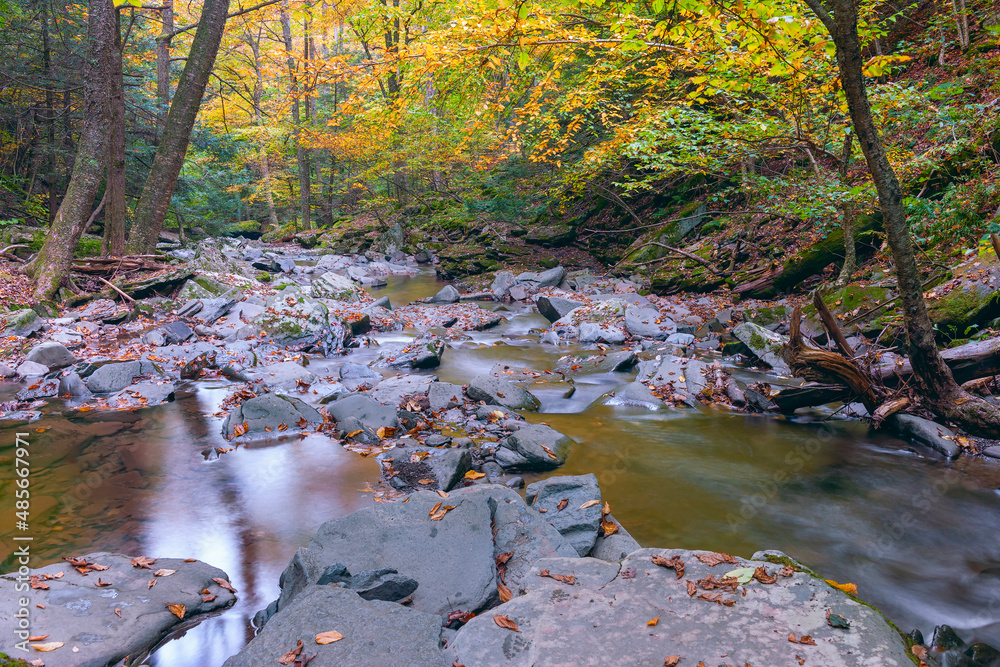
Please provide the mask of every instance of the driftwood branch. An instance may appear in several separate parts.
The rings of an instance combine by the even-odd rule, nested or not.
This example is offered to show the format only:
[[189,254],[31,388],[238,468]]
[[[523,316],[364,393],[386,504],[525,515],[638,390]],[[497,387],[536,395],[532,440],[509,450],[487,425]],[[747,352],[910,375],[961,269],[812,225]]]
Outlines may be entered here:
[[813,302],[819,314],[820,318],[830,337],[835,343],[840,352],[848,359],[853,359],[855,356],[855,351],[848,342],[832,314],[823,300],[818,290],[814,295]]
[[136,300],[121,290],[111,282],[101,277],[97,277],[98,280],[111,288],[126,300],[130,302],[134,302]]

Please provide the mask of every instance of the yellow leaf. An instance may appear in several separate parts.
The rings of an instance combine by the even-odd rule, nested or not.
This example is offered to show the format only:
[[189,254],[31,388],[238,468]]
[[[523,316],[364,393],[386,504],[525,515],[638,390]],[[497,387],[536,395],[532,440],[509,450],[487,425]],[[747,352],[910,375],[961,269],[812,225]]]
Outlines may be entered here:
[[343,637],[339,632],[333,631],[329,631],[325,632],[319,633],[315,636],[316,643],[322,645],[326,645],[343,639]]
[[180,619],[183,619],[186,611],[185,605],[181,604],[171,603],[167,603],[166,607],[167,606],[171,613],[172,613]]
[[582,504],[579,508],[580,509],[586,509],[595,505],[599,504],[601,502],[597,499],[593,499],[591,500],[586,502]]
[[48,652],[53,651],[63,646],[65,642],[45,642],[47,643],[35,644],[29,645],[34,649],[41,652]]
[[847,583],[841,584],[833,580],[827,579],[825,581],[830,585],[835,588],[852,595],[857,595],[858,593],[857,585],[853,583]]
[[479,472],[471,470],[464,474],[464,478],[472,480],[479,479],[485,477],[485,473]]
[[646,622],[648,627],[649,626],[656,626],[658,623],[660,617],[656,617]]

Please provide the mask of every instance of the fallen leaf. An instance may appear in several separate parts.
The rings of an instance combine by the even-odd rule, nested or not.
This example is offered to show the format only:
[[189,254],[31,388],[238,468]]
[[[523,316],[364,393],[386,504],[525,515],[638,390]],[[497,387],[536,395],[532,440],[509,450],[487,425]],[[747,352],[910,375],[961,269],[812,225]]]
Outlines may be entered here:
[[607,520],[603,520],[601,524],[601,528],[603,532],[604,537],[607,537],[617,532],[619,527],[614,523]]
[[278,659],[278,663],[284,665],[291,665],[302,651],[304,646],[303,642],[300,638],[297,642],[297,646],[287,652]]
[[434,484],[436,480],[426,478],[418,481],[418,484],[424,485],[429,484]]
[[828,623],[832,627],[842,629],[850,629],[850,623],[846,619],[846,618],[838,614],[831,613],[829,610],[826,615]]
[[754,577],[756,572],[755,568],[749,567],[747,568],[739,568],[726,573],[723,578],[729,579],[731,578],[736,580],[740,584],[745,584],[750,582]]
[[317,644],[324,645],[330,644],[343,639],[343,635],[335,631],[329,631],[325,632],[319,633],[314,637]]
[[662,567],[674,569],[678,580],[684,576],[685,564],[679,557],[669,558],[662,555],[655,555],[651,557],[651,561],[655,564]]
[[431,521],[439,521],[443,519],[447,512],[455,508],[454,506],[444,506],[437,512],[431,516]]
[[814,641],[811,636],[805,635],[800,638],[799,641],[800,644],[809,645],[816,645],[815,639]]
[[428,514],[429,516],[433,516],[439,510],[443,503],[439,501],[432,507]]
[[119,608],[115,608],[114,611],[115,614],[120,618],[122,618],[121,610]]
[[150,579],[147,584],[147,588],[150,589],[156,584],[156,579]]
[[545,569],[540,571],[539,576],[544,577],[551,578],[565,584],[572,585],[576,584],[576,577],[573,575],[566,575],[550,574],[549,570]]
[[499,596],[501,603],[505,603],[512,599],[512,594],[508,587],[503,584],[504,583],[499,583],[497,587]]
[[664,663],[664,667],[675,667],[679,662],[681,658],[675,655],[676,656],[669,656],[665,659]]
[[606,515],[610,514],[610,506],[608,502],[606,501],[602,509],[602,515]]
[[697,591],[697,587],[694,581],[689,580],[686,582],[687,590],[689,597],[693,597]]
[[924,646],[916,644],[911,647],[911,653],[921,660],[925,660],[928,654],[928,649]]
[[773,584],[777,582],[777,577],[773,575],[769,575],[764,567],[760,566],[755,571],[753,577],[763,584]]
[[486,476],[485,473],[480,472],[472,470],[465,473],[464,478],[474,480],[482,478]]
[[649,626],[656,626],[658,623],[660,617],[656,617],[652,619],[648,621],[647,621],[646,625]]
[[[347,439],[348,438],[352,438],[363,432],[361,429],[360,429],[353,431],[346,434]],[[279,431],[284,429],[281,429],[279,426]]]
[[507,563],[513,555],[513,552],[505,552],[498,555],[495,560],[498,565]]
[[593,499],[586,502],[581,505],[578,509],[583,510],[598,504],[601,502],[597,499]]
[[457,621],[463,624],[466,623],[476,616],[474,612],[467,612],[460,610],[454,610],[448,614],[448,624]]
[[97,588],[98,587],[105,587],[110,586],[113,584],[110,582],[104,582],[100,577],[96,583]]
[[48,652],[53,651],[60,648],[64,645],[64,642],[46,642],[48,643],[34,644],[29,644],[34,650],[42,652]]
[[103,571],[108,570],[111,566],[96,564],[89,564],[89,569],[96,571]]
[[448,498],[449,494],[444,491],[440,490],[437,490],[437,494],[441,497],[444,498]]
[[561,511],[565,509],[568,505],[569,500],[567,499],[562,499],[557,505],[557,511]]
[[183,619],[186,611],[185,605],[181,604],[173,603],[167,603],[166,605],[170,611],[172,613],[180,619]]
[[217,595],[213,594],[203,594],[202,596],[203,602],[207,603],[210,602],[214,601],[217,597]]
[[495,623],[497,626],[511,630],[515,632],[519,632],[519,629],[516,623],[510,619],[505,615],[499,614],[495,614],[493,618]]
[[826,583],[837,589],[849,594],[853,595],[857,595],[858,593],[857,585],[853,583],[847,583],[841,584],[833,580],[825,579]]
[[706,593],[698,595],[698,599],[715,602],[721,605],[732,606],[735,604],[735,600],[723,598],[722,594],[718,593]]
[[49,585],[41,581],[40,580],[38,575],[31,575],[30,580],[30,587],[33,589],[42,590],[46,590],[51,589]]
[[730,555],[721,553],[700,553],[695,556],[702,562],[710,566],[716,566],[723,563],[732,564],[738,564],[734,557]]
[[47,635],[39,635],[29,636],[26,641],[33,642],[40,642],[48,638],[51,635],[45,634]]
[[131,561],[132,566],[138,568],[152,569],[150,565],[156,562],[156,558],[150,558],[143,556],[133,557]]
[[165,569],[160,569],[154,572],[154,577],[165,577],[174,574],[177,570]]
[[229,591],[235,594],[236,590],[232,586],[228,580],[221,578],[217,577],[213,577],[213,581],[217,584],[224,589]]

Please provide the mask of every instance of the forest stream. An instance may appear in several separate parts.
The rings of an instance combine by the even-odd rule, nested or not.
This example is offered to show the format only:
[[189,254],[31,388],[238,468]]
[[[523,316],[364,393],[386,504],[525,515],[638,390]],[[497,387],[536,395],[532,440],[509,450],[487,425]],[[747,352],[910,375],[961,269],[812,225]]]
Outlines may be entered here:
[[[624,527],[643,545],[713,550],[747,556],[759,549],[779,549],[829,578],[857,583],[860,596],[884,612],[904,632],[917,627],[927,636],[936,625],[949,624],[967,640],[1000,644],[1000,535],[988,527],[995,518],[1000,468],[981,458],[965,457],[948,463],[892,436],[870,433],[866,425],[819,411],[791,418],[702,410],[658,410],[601,404],[596,400],[631,378],[625,372],[577,376],[574,390],[533,388],[543,407],[526,419],[548,424],[575,440],[566,464],[551,475],[596,474],[605,497]],[[251,617],[278,595],[277,578],[298,548],[305,545],[321,523],[375,503],[380,473],[377,460],[347,450],[323,434],[315,433],[242,446],[219,455],[231,445],[221,434],[217,411],[230,383],[221,378],[180,383],[175,401],[139,411],[66,413],[54,399],[41,420],[32,424],[35,525],[43,526],[32,551],[40,563],[97,551],[199,559],[226,570],[238,594],[238,604],[170,637],[146,661],[157,667],[218,667],[252,638]],[[543,371],[576,348],[541,344],[535,332],[548,324],[529,304],[480,303],[485,309],[507,308],[503,324],[450,346],[439,368],[426,372],[459,384],[499,363]],[[389,276],[387,287],[368,291],[398,304],[433,295],[443,286],[430,271],[413,276]],[[310,370],[322,376],[348,361],[369,363],[376,350],[362,347],[342,356],[311,359]],[[4,464],[13,458],[14,431],[0,430]],[[400,342],[410,332],[372,333],[379,342]],[[1,511],[13,513],[13,495],[3,492]],[[13,543],[4,537],[4,564],[10,566]],[[0,401],[9,400],[17,387],[0,385]],[[108,472],[114,454],[125,466]],[[528,483],[548,475],[524,475]]]

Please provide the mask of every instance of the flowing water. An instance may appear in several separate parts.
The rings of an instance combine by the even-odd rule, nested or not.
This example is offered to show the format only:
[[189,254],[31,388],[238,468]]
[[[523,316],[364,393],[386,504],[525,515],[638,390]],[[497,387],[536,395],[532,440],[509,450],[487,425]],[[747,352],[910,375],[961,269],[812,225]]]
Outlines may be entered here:
[[[543,401],[542,412],[526,418],[551,425],[576,440],[566,465],[551,475],[595,473],[616,517],[644,545],[717,550],[747,556],[759,549],[778,548],[832,579],[857,583],[862,597],[882,610],[905,631],[919,627],[926,635],[936,624],[950,623],[967,639],[1000,644],[1000,536],[995,529],[1000,466],[976,458],[947,463],[893,438],[870,434],[862,424],[815,416],[790,420],[713,411],[659,411],[595,404],[595,400],[631,378],[610,373],[577,378],[571,396],[563,383],[531,387]],[[157,667],[218,667],[250,639],[249,618],[277,595],[277,578],[293,554],[323,522],[371,504],[379,472],[375,461],[344,450],[321,434],[244,447],[219,455],[214,448],[231,446],[220,435],[221,418],[213,416],[226,393],[226,380],[179,384],[176,402],[135,412],[64,412],[59,402],[48,405],[43,419],[27,428],[0,430],[0,469],[13,470],[14,431],[30,431],[35,564],[95,551],[200,559],[226,570],[238,592],[238,604],[164,643],[147,662]],[[545,371],[573,349],[541,345],[532,330],[548,324],[539,314],[514,308],[503,325],[451,345],[434,375],[459,384],[499,364]],[[435,293],[441,286],[430,273],[392,278],[388,286],[371,292],[399,304]],[[0,477],[0,515],[13,516],[12,479]],[[321,375],[334,371],[345,358],[314,361],[310,369]],[[4,530],[2,564],[10,571],[13,544]],[[353,351],[346,359],[365,363],[376,354],[372,349]],[[14,387],[0,385],[0,401],[12,398]],[[403,332],[376,336],[382,341],[403,340]]]

